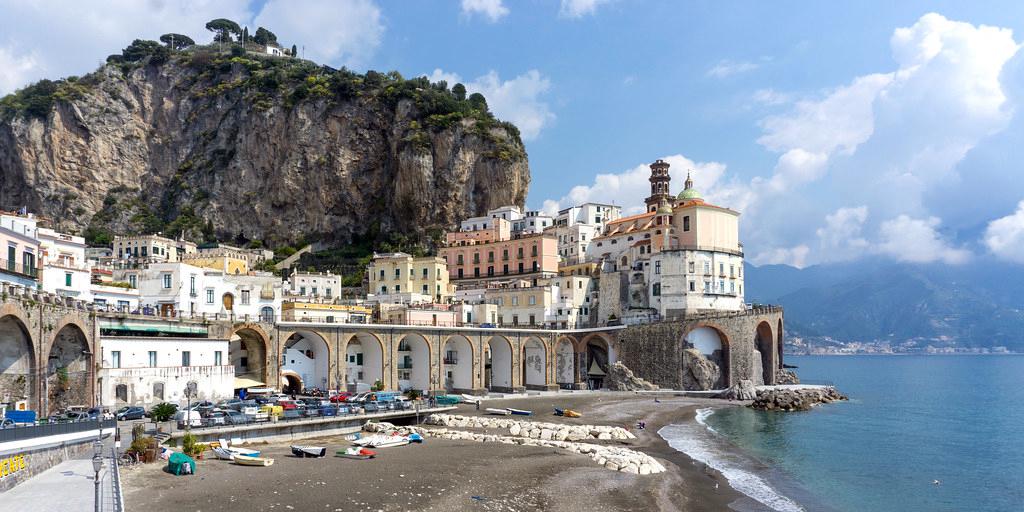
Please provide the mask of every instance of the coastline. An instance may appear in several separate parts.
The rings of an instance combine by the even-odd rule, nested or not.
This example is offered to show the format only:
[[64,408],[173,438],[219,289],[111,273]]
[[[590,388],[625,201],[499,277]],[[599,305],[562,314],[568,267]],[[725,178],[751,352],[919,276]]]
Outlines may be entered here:
[[[668,470],[662,474],[641,476],[607,470],[587,458],[548,448],[429,439],[422,445],[383,449],[376,460],[358,461],[329,457],[322,459],[297,459],[290,456],[287,442],[259,445],[266,455],[277,459],[270,468],[241,467],[228,462],[206,459],[198,462],[197,476],[176,477],[163,473],[161,463],[125,471],[124,477],[127,505],[158,511],[214,509],[227,505],[242,510],[369,510],[519,510],[528,509],[568,511],[606,510],[613,511],[644,510],[689,511],[762,510],[766,507],[731,487],[725,475],[673,448],[658,432],[668,425],[694,424],[697,409],[735,406],[744,403],[695,398],[671,397],[648,398],[631,393],[599,392],[510,398],[484,401],[482,407],[509,407],[533,410],[536,414],[526,420],[628,427],[638,438],[618,443],[658,458]],[[329,453],[348,444],[340,436],[304,439],[296,443],[328,445]],[[555,417],[549,412],[555,407],[569,407],[584,414],[578,419]],[[472,405],[462,404],[454,414],[484,415]],[[646,421],[646,430],[635,429],[637,420]]]

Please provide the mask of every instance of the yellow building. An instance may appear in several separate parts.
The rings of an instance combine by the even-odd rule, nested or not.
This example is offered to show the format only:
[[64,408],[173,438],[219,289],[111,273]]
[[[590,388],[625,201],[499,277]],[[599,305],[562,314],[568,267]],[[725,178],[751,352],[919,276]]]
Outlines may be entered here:
[[243,275],[248,274],[249,270],[248,260],[237,255],[221,254],[223,255],[200,253],[184,255],[181,259],[182,262],[198,267],[221,271],[228,275]]
[[282,320],[288,322],[348,323],[369,323],[373,316],[373,309],[369,307],[356,305],[328,304],[301,302],[283,302],[282,307]]
[[408,254],[397,253],[376,254],[368,266],[369,282],[369,293],[376,295],[399,295],[405,293],[414,293],[433,297],[436,302],[445,302],[453,293],[449,280],[447,264],[443,258],[430,256],[415,258]]

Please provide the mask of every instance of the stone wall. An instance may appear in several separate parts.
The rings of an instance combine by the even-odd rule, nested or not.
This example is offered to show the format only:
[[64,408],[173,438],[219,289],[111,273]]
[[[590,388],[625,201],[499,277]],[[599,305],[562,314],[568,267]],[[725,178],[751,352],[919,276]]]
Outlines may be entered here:
[[[684,376],[689,360],[684,351],[688,347],[684,340],[688,332],[699,327],[709,327],[718,331],[723,347],[721,366],[722,374],[717,387],[723,389],[743,379],[750,379],[756,384],[774,384],[776,375],[782,363],[779,351],[783,313],[779,307],[757,307],[749,310],[733,312],[705,313],[686,317],[682,320],[631,326],[619,332],[619,348],[618,359],[628,367],[639,377],[665,388],[686,389],[692,386]],[[762,340],[761,346],[770,349],[763,355],[757,351],[758,325],[770,339]]]

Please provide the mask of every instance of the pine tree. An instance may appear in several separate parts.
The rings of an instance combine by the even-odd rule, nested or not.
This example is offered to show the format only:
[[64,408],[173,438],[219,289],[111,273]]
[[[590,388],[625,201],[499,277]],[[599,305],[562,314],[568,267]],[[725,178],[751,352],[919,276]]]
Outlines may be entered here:
[[298,57],[297,50],[297,46],[294,44],[293,44],[291,49],[291,53],[293,57]]

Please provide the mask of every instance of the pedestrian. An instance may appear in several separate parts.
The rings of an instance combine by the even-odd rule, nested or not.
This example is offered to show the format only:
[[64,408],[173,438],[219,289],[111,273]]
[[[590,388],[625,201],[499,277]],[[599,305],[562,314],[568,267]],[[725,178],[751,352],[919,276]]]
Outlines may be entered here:
[[478,412],[480,409],[480,400],[476,400],[475,403],[475,407]]

